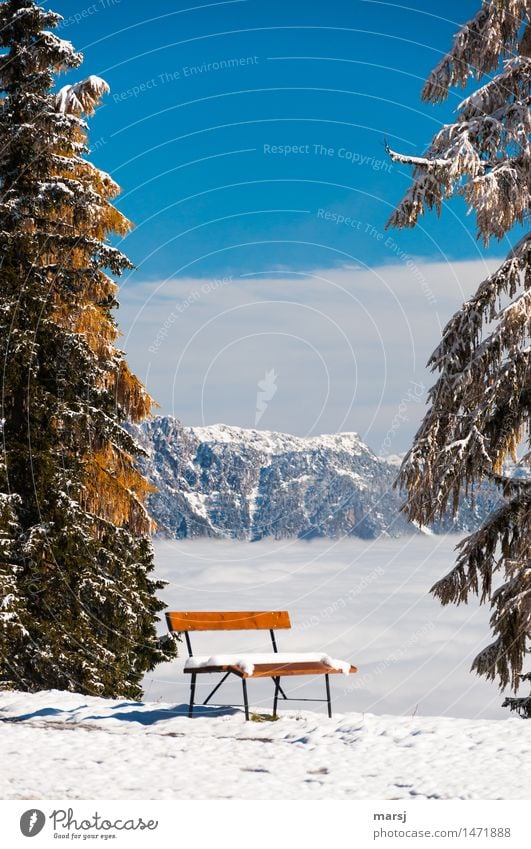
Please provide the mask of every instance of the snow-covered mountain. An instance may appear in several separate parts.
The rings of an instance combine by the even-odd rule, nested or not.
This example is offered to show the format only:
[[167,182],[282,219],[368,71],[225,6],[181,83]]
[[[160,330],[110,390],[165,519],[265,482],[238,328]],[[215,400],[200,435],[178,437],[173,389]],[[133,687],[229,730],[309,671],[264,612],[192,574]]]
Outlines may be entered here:
[[[377,457],[355,432],[303,438],[286,434],[244,429],[220,424],[207,427],[185,427],[172,417],[158,417],[136,428],[135,435],[149,456],[140,462],[145,473],[157,490],[150,498],[150,509],[162,533],[175,538],[206,536],[256,540],[269,536],[276,538],[297,537],[303,538],[352,536],[372,539],[383,533],[393,536],[417,532],[399,512],[401,497],[393,487],[397,466]],[[465,502],[457,519],[440,523],[434,530],[471,530],[495,505],[496,495],[490,489],[479,493],[476,505]]]

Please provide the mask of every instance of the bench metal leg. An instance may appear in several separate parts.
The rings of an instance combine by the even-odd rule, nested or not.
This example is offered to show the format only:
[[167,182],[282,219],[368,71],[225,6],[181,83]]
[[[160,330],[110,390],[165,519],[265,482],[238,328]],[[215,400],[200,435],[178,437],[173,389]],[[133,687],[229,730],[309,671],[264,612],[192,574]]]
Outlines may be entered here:
[[273,717],[277,717],[277,709],[278,699],[280,687],[280,676],[274,679],[275,683],[275,687],[273,707]]
[[330,718],[332,717],[332,713],[331,698],[330,689],[329,674],[325,674],[325,679],[326,691],[328,711],[328,717]]
[[245,718],[248,722],[249,718],[249,710],[248,703],[247,688],[246,679],[242,677],[242,685],[243,695],[245,714]]
[[203,705],[207,705],[213,695],[214,695],[231,673],[229,670],[223,677],[213,689],[207,697],[203,703]]
[[197,673],[192,673],[191,675],[190,698],[188,714],[188,717],[191,718],[193,713],[194,701],[196,681]]

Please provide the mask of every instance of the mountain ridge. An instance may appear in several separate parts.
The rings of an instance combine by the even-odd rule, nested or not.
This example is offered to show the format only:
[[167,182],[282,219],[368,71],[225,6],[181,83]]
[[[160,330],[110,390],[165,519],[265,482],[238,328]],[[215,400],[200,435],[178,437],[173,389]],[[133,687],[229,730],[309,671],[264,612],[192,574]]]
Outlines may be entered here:
[[[140,460],[140,468],[157,490],[149,498],[148,506],[158,526],[158,533],[175,538],[199,537],[230,538],[254,541],[267,537],[281,538],[296,537],[305,539],[350,536],[371,539],[384,535],[393,537],[420,532],[399,512],[403,497],[393,487],[397,472],[396,457],[389,462],[376,456],[355,431],[306,437],[221,424],[188,428],[171,416],[160,416],[130,428],[147,456]],[[476,503],[466,498],[456,519],[444,519],[431,527],[436,532],[474,530],[498,502],[493,488],[479,487]]]

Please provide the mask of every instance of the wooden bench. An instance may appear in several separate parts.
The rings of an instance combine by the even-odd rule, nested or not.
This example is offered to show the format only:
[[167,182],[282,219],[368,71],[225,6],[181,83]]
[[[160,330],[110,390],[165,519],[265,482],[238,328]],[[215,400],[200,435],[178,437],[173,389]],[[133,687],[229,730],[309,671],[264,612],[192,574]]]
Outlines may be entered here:
[[[291,658],[278,652],[275,630],[292,628],[288,611],[248,611],[214,612],[191,612],[166,612],[166,618],[170,634],[184,633],[189,657],[185,665],[184,672],[191,675],[190,696],[188,716],[192,717],[193,712],[197,675],[217,673],[223,676],[203,702],[205,706],[230,675],[235,675],[242,680],[243,700],[246,721],[249,717],[247,678],[271,678],[275,685],[273,705],[273,716],[277,717],[277,708],[279,696],[289,701],[280,683],[282,677],[309,675],[325,675],[326,699],[291,699],[298,701],[327,701],[328,717],[332,715],[329,675],[341,673],[355,673],[358,668],[342,661],[335,662],[323,653],[314,655],[292,654]],[[214,657],[193,657],[190,635],[191,631],[229,631],[233,630],[269,630],[273,649],[272,655],[243,654]]]

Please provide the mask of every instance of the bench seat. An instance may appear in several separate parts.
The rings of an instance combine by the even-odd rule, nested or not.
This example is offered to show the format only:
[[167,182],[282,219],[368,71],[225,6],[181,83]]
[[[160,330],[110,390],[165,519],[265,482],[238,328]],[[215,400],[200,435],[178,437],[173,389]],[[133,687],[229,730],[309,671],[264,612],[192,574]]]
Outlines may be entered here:
[[350,663],[330,657],[324,653],[299,653],[278,652],[274,653],[229,654],[193,656],[185,661],[184,672],[191,673],[223,672],[228,671],[245,678],[270,677],[293,675],[347,674],[358,671]]

